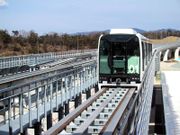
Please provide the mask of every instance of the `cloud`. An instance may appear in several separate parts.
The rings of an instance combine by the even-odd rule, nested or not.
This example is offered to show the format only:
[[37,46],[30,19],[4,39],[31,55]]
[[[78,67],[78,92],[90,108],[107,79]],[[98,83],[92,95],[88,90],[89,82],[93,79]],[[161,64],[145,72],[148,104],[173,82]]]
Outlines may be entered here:
[[0,0],[0,6],[7,6],[8,4],[6,0]]

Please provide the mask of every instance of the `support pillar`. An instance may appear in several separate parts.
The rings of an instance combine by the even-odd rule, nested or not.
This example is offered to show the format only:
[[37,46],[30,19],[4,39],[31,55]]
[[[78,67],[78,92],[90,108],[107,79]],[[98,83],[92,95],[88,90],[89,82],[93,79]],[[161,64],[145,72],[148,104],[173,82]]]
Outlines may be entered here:
[[168,61],[168,58],[169,52],[171,50],[167,49],[164,56],[163,61]]
[[60,106],[58,110],[58,120],[61,120],[62,119],[64,114],[64,110],[63,106]]
[[41,122],[36,122],[38,123],[34,124],[34,131],[35,135],[40,135],[42,131]]
[[180,48],[179,46],[175,51],[175,59],[176,61],[179,57],[179,54]]
[[31,127],[29,129],[28,127],[26,133],[20,134],[23,135],[34,135],[32,134],[37,135],[35,133],[35,129]]
[[81,102],[82,104],[85,100],[86,102],[86,93],[84,92],[85,93],[81,93]]
[[52,113],[51,113],[47,115],[47,130],[52,127]]

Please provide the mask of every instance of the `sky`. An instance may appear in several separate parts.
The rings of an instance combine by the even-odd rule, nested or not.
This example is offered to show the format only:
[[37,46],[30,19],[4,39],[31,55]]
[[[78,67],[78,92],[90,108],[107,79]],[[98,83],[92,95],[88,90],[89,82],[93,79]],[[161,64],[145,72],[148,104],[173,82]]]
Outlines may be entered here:
[[145,30],[155,30],[159,29],[168,28],[176,29],[180,30],[180,0],[0,0],[0,29],[5,29],[9,31],[16,30],[23,30],[28,31],[32,30],[40,34],[45,34],[50,32],[65,33],[72,33],[81,32],[96,31],[107,30],[113,28],[137,28]]

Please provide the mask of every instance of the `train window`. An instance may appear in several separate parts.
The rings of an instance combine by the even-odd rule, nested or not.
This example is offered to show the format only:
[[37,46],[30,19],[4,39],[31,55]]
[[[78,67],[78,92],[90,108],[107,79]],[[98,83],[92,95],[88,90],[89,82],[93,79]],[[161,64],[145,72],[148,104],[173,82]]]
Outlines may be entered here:
[[149,45],[150,44],[146,43],[147,49],[146,47],[147,51],[147,63],[149,60]]
[[145,65],[147,65],[147,45],[148,44],[144,43],[144,47],[145,57]]
[[152,56],[152,44],[150,42],[150,56]]
[[150,60],[151,56],[152,48],[152,44],[148,43],[148,60]]
[[149,60],[149,47],[148,43],[146,43],[146,47],[147,57],[146,56],[147,60],[147,64]]
[[139,74],[140,70],[140,54],[139,41],[137,37],[136,37],[130,41],[129,42],[127,45],[127,54],[128,64],[127,62],[128,69],[127,73],[130,74]]
[[144,43],[143,41],[142,43],[142,70],[144,71],[145,58]]
[[124,43],[118,42],[114,42],[116,43],[112,43],[112,68],[113,68],[112,70],[113,74],[120,73],[125,73],[126,69],[125,71],[126,56],[126,44]]
[[109,44],[106,40],[102,40],[99,48],[99,69],[100,73],[105,74],[110,74],[110,66],[109,68],[108,63],[109,49]]

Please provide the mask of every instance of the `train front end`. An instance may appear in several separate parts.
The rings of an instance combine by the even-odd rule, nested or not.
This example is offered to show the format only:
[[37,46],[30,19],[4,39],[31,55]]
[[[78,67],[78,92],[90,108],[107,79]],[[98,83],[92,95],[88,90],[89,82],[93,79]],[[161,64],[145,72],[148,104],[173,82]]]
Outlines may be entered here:
[[119,34],[115,33],[117,34],[109,34],[101,36],[99,40],[99,44],[98,53],[99,53],[98,58],[98,71],[99,87],[106,86],[119,86],[123,84],[139,83],[140,81],[140,45],[139,38],[135,35],[137,34]]

